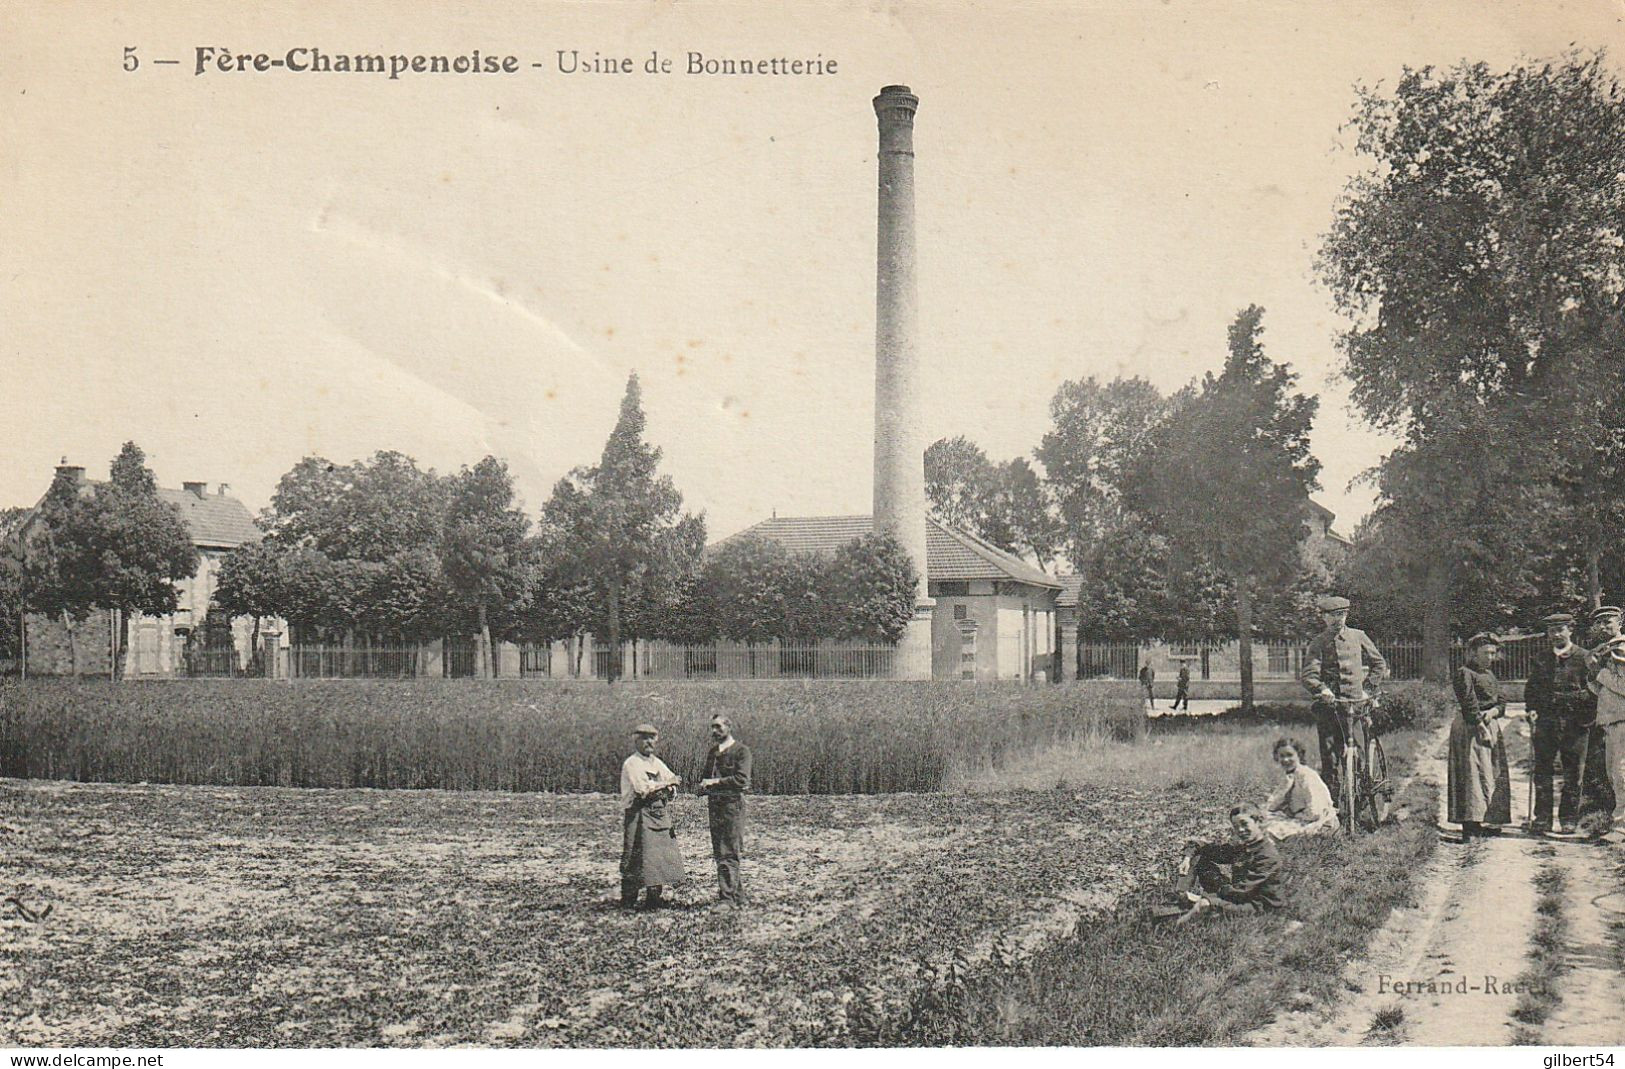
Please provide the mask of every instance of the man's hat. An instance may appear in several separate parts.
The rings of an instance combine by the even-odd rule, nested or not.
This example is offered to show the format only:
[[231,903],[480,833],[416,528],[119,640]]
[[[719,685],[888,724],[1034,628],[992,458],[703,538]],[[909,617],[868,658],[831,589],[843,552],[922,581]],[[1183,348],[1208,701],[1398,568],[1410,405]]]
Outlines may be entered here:
[[1618,617],[1622,615],[1622,609],[1616,606],[1602,606],[1592,610],[1590,617],[1593,623],[1609,617]]
[[1545,627],[1549,628],[1561,626],[1571,626],[1575,621],[1573,614],[1563,613],[1553,613],[1543,618],[1542,623]]
[[1343,610],[1347,610],[1351,605],[1347,598],[1339,596],[1323,596],[1317,600],[1317,609],[1322,612]]
[[638,725],[632,730],[632,734],[636,736],[658,736],[659,732],[655,726],[646,722]]
[[1480,632],[1469,639],[1467,645],[1467,649],[1475,649],[1481,646],[1487,645],[1499,647],[1501,644],[1500,640],[1492,634],[1487,632]]

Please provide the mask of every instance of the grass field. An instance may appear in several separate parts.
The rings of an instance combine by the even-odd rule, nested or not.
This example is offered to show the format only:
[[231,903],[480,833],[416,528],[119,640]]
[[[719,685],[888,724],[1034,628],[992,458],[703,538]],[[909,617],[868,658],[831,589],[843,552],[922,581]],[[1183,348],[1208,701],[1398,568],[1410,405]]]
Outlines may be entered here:
[[41,925],[8,918],[0,958],[0,1038],[22,1046],[767,1045],[863,1042],[931,998],[954,959],[1023,953],[1063,935],[1142,881],[1191,834],[1212,832],[1218,798],[1203,790],[1014,792],[999,795],[752,798],[745,875],[757,902],[745,911],[713,909],[708,837],[695,799],[679,838],[692,875],[675,909],[626,915],[613,906],[619,803],[607,796],[118,786],[4,781],[0,801],[11,828],[0,870],[5,893],[54,910]]
[[21,778],[220,785],[534,791],[614,791],[634,723],[650,721],[663,731],[662,753],[680,775],[697,778],[709,741],[706,725],[715,713],[728,712],[741,739],[772,744],[758,747],[754,791],[777,794],[839,794],[937,790],[955,770],[992,768],[1055,744],[1138,733],[1144,719],[1132,684],[1090,683],[1045,687],[913,682],[600,683],[517,681],[183,681],[122,683],[35,680],[0,686],[0,774]]
[[[1216,724],[1158,722],[1140,744],[1090,734],[1004,752],[1004,761],[964,765],[939,793],[762,796],[751,798],[745,875],[756,900],[746,911],[715,909],[702,802],[685,796],[680,842],[692,876],[668,911],[626,914],[614,906],[619,802],[605,794],[347,790],[0,781],[0,891],[54,911],[38,925],[10,916],[0,922],[0,1039],[23,1046],[757,1046],[928,1043],[1231,1043],[1289,997],[1333,998],[1337,963],[1356,950],[1410,886],[1433,841],[1432,823],[1419,819],[1360,840],[1290,844],[1292,903],[1287,913],[1167,932],[1146,927],[1143,901],[1187,838],[1222,836],[1224,808],[1274,786],[1268,747],[1289,726],[1232,718]],[[1401,760],[1426,725],[1389,735],[1390,753]]]

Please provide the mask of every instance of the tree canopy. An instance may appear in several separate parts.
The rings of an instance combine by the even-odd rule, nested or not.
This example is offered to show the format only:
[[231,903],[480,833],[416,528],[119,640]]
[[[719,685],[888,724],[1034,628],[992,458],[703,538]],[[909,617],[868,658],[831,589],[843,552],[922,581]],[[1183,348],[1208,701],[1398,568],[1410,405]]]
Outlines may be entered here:
[[1376,473],[1386,540],[1413,550],[1393,565],[1409,571],[1420,614],[1428,675],[1443,678],[1453,618],[1477,571],[1495,573],[1470,616],[1484,617],[1536,584],[1535,517],[1555,507],[1567,507],[1597,575],[1599,525],[1617,514],[1620,486],[1592,464],[1600,414],[1619,411],[1625,290],[1625,91],[1601,56],[1572,52],[1552,61],[1525,60],[1501,71],[1482,63],[1405,70],[1393,90],[1360,89],[1351,125],[1368,167],[1350,181],[1320,255],[1320,272],[1350,324],[1339,340],[1354,400],[1370,421],[1404,439]]

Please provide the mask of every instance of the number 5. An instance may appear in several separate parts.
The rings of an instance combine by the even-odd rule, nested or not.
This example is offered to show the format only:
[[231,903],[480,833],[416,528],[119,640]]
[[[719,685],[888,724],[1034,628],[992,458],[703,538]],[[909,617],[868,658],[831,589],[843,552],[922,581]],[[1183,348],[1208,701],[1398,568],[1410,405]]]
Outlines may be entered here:
[[127,72],[133,72],[137,70],[139,66],[139,60],[136,55],[136,46],[125,46],[124,53],[123,69]]

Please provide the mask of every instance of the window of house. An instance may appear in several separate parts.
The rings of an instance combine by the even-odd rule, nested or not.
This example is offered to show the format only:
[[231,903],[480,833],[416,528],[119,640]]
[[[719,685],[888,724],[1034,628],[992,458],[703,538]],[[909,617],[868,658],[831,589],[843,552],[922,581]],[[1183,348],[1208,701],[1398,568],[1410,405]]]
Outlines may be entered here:
[[968,606],[964,604],[955,604],[953,607],[953,619],[957,621],[966,620],[968,613]]

